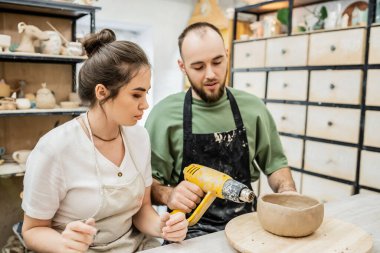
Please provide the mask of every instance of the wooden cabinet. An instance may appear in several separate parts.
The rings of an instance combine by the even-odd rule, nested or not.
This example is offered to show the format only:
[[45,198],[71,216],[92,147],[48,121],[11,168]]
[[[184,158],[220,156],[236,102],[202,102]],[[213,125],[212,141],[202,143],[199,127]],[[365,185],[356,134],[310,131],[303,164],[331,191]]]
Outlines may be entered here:
[[265,51],[266,43],[265,39],[260,41],[255,41],[244,43],[239,43],[234,45],[234,58],[233,60],[234,68],[255,68],[264,67],[265,63]]
[[369,106],[380,106],[380,70],[378,69],[371,69],[369,70],[368,71],[367,82],[366,101],[366,105]]
[[310,37],[310,47],[308,64],[312,66],[314,65],[318,66],[323,65],[347,65],[364,64],[365,42],[366,29],[353,29],[351,30],[339,31],[311,34]]
[[284,132],[302,135],[304,134],[305,126],[304,122],[306,117],[306,107],[301,105],[286,104],[272,103],[267,103],[267,107],[271,113],[277,126],[277,130],[280,132]]
[[350,185],[318,177],[305,174],[302,177],[302,194],[311,196],[317,199],[322,202],[326,202],[334,200],[337,200],[342,198],[347,197],[353,194],[353,187]]
[[369,59],[368,63],[371,64],[380,64],[380,42],[379,44],[380,38],[380,27],[372,27],[371,29],[369,45]]
[[361,155],[362,155],[361,163],[360,176],[360,184],[363,185],[375,188],[378,188],[380,183],[380,153],[376,152],[367,151],[363,150]]
[[307,129],[307,135],[319,138],[328,139],[345,142],[357,143],[359,138],[360,116],[360,110],[356,109],[342,108],[335,108],[315,106],[309,106],[308,110]]
[[267,99],[273,99],[296,100],[305,101],[307,97],[307,92],[308,72],[304,70],[298,71],[273,71],[269,72],[268,83],[268,90]]
[[[18,90],[20,81],[25,83],[23,94],[29,93],[34,94],[41,88],[41,83],[46,83],[48,88],[53,92],[56,100],[56,108],[50,109],[0,110],[0,126],[2,130],[0,136],[0,146],[6,147],[5,162],[0,168],[13,163],[12,154],[15,150],[33,149],[39,138],[54,127],[67,121],[76,115],[86,111],[86,107],[72,109],[60,107],[60,102],[69,100],[69,94],[76,90],[76,64],[84,61],[87,57],[83,56],[50,55],[40,53],[0,52],[0,76],[10,85],[12,90]],[[87,15],[90,17],[89,26],[91,31],[95,31],[95,11],[101,8],[91,6],[53,1],[34,0],[30,1],[14,0],[10,1],[0,1],[0,7],[2,11],[0,15],[0,33],[10,35],[12,44],[16,46],[22,41],[17,29],[19,22],[24,22],[29,25],[34,25],[42,31],[53,30],[46,22],[50,22],[68,41],[76,41],[76,23],[78,19]],[[37,48],[39,43],[34,43]]]
[[[376,24],[329,30],[322,30],[298,33],[294,23],[288,25],[288,33],[275,37],[249,41],[252,45],[256,42],[265,43],[265,67],[252,68],[248,71],[268,73],[265,85],[266,94],[263,99],[272,115],[280,134],[283,148],[293,172],[301,174],[301,193],[315,196],[324,202],[364,191],[380,192],[379,174],[380,138],[380,26]],[[236,9],[237,15],[250,13],[261,20],[269,11],[277,12],[277,7],[270,2],[255,4]],[[294,1],[285,1],[290,7],[290,15],[294,21],[293,13],[305,11],[303,6],[311,4],[319,4],[318,8],[323,5],[318,0]],[[235,58],[236,62],[231,70],[232,75],[239,75],[238,59]],[[369,10],[374,10],[376,1],[369,1]],[[234,45],[246,44],[249,48],[248,42],[234,41]],[[261,182],[260,189],[267,189],[266,183]],[[340,1],[328,1],[333,5]],[[371,12],[367,20],[372,21]]]
[[360,104],[362,95],[361,93],[362,83],[362,70],[322,70],[320,71],[311,71],[310,84],[310,94],[309,101],[316,102],[330,103],[345,104]]
[[303,35],[301,36],[294,36],[282,38],[268,39],[267,41],[266,54],[266,58],[265,63],[266,67],[294,66],[301,66],[306,65],[307,61],[308,43],[308,36]]
[[266,77],[266,73],[264,72],[237,72],[239,73],[235,73],[233,78],[234,82],[234,87],[238,89],[243,90],[247,92],[255,95],[259,97],[260,98],[264,98],[265,96]]
[[313,141],[306,141],[305,146],[305,162],[304,166],[305,170],[311,171],[329,176],[353,181],[355,180],[356,168],[357,154],[358,152],[356,148],[332,144],[324,143]]

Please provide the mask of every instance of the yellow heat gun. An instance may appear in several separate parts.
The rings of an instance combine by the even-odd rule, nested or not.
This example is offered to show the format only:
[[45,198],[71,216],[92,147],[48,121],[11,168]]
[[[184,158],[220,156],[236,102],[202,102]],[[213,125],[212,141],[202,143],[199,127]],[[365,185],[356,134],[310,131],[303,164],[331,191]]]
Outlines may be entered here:
[[[239,203],[248,202],[252,202],[255,196],[254,192],[245,185],[233,179],[228,175],[213,169],[197,164],[192,164],[184,168],[184,176],[185,180],[198,185],[206,194],[201,202],[188,219],[189,226],[195,225],[203,215],[215,199],[216,197],[233,201]],[[172,213],[180,212],[180,210],[174,210]]]

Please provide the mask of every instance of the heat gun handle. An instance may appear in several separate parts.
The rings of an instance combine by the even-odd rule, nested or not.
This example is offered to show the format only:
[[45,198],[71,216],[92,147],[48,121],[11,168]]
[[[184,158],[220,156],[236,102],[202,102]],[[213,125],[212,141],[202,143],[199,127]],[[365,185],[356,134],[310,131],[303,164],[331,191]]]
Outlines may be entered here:
[[[216,196],[210,192],[208,192],[201,202],[193,212],[191,216],[187,219],[190,227],[196,224],[207,210],[214,200],[215,200]],[[178,212],[182,212],[179,210],[175,210],[170,213],[173,214]]]

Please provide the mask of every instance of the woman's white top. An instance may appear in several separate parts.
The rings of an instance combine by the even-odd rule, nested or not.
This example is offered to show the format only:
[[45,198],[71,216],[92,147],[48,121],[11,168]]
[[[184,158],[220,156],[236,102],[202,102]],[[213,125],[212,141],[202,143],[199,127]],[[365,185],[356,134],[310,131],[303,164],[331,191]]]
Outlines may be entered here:
[[[25,214],[33,218],[46,220],[53,219],[53,223],[66,223],[76,220],[88,219],[93,216],[98,209],[101,201],[100,188],[100,183],[97,178],[93,145],[77,120],[73,119],[47,133],[39,141],[28,158],[24,180],[24,192],[22,206]],[[143,127],[137,125],[130,127],[122,127],[122,134],[124,138],[125,156],[119,168],[96,150],[96,154],[103,183],[109,185],[119,185],[134,179],[137,173],[141,173],[145,182],[145,187],[149,187],[152,183],[150,158],[151,154],[149,137],[147,132]],[[119,171],[123,174],[120,178],[116,175]]]

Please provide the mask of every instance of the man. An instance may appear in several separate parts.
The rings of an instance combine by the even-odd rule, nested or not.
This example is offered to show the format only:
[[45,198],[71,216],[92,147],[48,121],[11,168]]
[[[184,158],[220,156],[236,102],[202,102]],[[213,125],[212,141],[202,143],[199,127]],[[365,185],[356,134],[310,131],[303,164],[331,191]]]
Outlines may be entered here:
[[[268,181],[274,192],[296,191],[295,187],[280,141],[273,119],[262,101],[255,96],[245,92],[225,87],[228,59],[222,36],[217,28],[207,23],[196,23],[186,28],[179,37],[179,46],[181,58],[178,62],[179,66],[191,83],[191,87],[188,92],[171,95],[156,105],[151,112],[145,126],[150,134],[152,149],[152,169],[154,181],[152,187],[152,195],[153,203],[161,205],[167,205],[170,210],[178,209],[188,213],[192,211],[200,201],[204,194],[202,190],[196,185],[183,180],[183,168],[192,163],[197,163],[220,171],[247,185],[251,189],[251,183],[259,178],[259,166],[268,177]],[[216,199],[196,225],[189,228],[187,239],[224,229],[227,222],[238,215],[252,211],[252,204],[242,204],[220,199]]]

